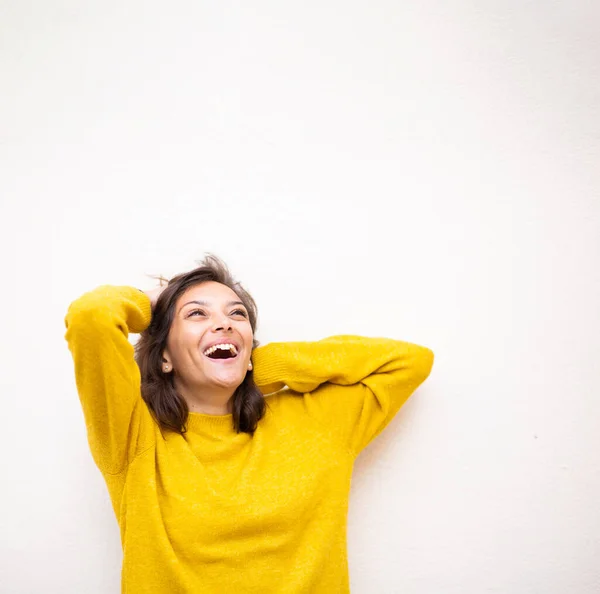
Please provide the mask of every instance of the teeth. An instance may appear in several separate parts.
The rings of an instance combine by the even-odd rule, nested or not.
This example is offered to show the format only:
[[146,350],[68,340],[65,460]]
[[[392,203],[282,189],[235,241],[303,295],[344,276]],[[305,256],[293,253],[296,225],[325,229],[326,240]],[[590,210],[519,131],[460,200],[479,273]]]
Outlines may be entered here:
[[204,355],[208,356],[215,352],[217,349],[224,350],[230,350],[235,357],[238,353],[235,345],[228,343],[223,344],[214,345],[204,351]]

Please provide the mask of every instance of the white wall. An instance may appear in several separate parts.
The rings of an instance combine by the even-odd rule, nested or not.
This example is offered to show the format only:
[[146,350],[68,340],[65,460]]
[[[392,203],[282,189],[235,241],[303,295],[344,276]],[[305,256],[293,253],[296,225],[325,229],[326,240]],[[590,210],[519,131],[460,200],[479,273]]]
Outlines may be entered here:
[[599,3],[585,0],[537,1],[366,2],[316,1],[193,2],[37,1],[0,3],[0,163],[2,283],[1,399],[0,592],[10,594],[117,593],[121,558],[117,528],[103,482],[89,454],[62,322],[69,302],[87,290],[104,283],[153,286],[145,275],[189,270],[207,250],[222,256],[259,301],[261,340],[314,339],[340,332],[386,335],[427,345],[437,353],[433,374],[380,438],[359,457],[352,490],[349,529],[350,574],[353,594],[596,594],[600,589],[600,368],[600,86]]

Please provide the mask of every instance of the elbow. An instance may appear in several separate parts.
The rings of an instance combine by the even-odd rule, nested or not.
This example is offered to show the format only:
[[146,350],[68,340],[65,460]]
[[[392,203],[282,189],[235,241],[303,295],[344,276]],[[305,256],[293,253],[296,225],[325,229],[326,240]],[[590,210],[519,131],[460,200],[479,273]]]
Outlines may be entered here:
[[431,373],[433,367],[435,356],[432,350],[426,347],[420,347],[419,352],[418,360],[416,366],[417,374],[419,379],[419,383],[424,382],[428,378]]

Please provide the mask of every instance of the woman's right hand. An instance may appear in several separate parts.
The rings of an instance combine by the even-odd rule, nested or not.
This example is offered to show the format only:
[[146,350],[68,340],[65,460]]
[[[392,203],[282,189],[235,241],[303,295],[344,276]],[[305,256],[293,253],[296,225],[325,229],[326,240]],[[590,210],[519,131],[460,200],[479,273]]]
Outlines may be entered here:
[[167,288],[168,284],[163,285],[143,292],[148,296],[151,301],[152,310],[154,310],[157,301],[161,293]]

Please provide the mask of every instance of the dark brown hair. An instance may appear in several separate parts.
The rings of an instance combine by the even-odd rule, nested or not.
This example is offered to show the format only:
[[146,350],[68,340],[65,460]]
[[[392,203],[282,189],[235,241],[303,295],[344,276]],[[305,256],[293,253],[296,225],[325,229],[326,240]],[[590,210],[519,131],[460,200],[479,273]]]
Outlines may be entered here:
[[[183,434],[186,430],[186,424],[189,411],[186,401],[175,389],[172,373],[168,374],[162,372],[163,359],[162,354],[166,347],[168,334],[175,314],[175,308],[178,297],[191,287],[209,281],[217,282],[227,286],[235,292],[247,309],[252,330],[255,334],[257,323],[257,308],[254,299],[232,276],[226,265],[214,255],[208,254],[198,267],[188,272],[177,275],[168,281],[168,285],[160,295],[153,310],[151,322],[148,328],[142,332],[135,346],[135,358],[141,373],[141,388],[142,396],[158,424],[164,429]],[[259,420],[264,416],[266,404],[264,397],[254,382],[253,371],[248,371],[243,381],[234,393],[232,413],[234,429],[238,432],[253,434]],[[253,348],[259,343],[254,339]]]

